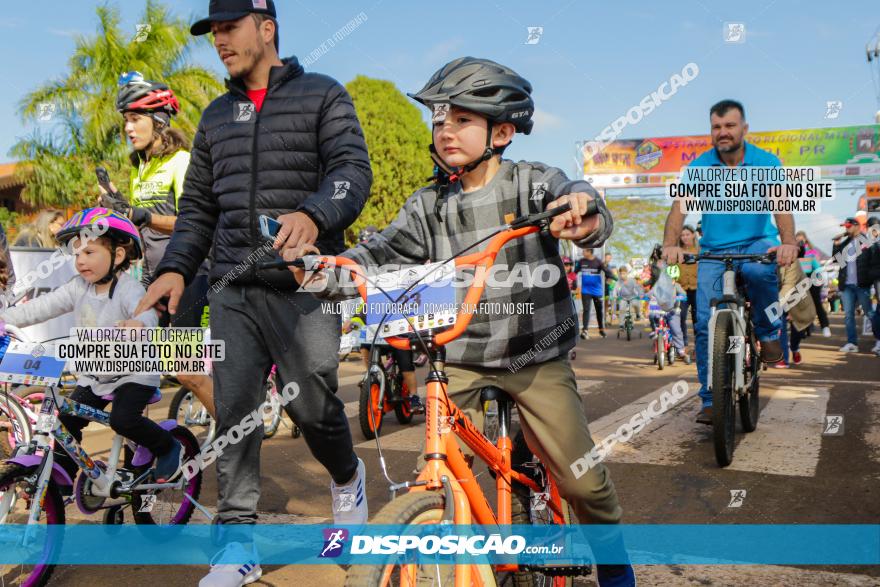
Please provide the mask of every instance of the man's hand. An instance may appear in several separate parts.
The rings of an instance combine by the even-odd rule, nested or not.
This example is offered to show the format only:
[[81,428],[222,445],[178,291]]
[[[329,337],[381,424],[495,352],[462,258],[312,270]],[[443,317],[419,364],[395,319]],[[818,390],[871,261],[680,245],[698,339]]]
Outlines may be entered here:
[[176,314],[177,308],[185,286],[183,277],[180,273],[168,272],[161,275],[150,285],[145,295],[141,300],[134,312],[135,317],[143,312],[151,308],[155,308],[160,311],[164,311],[166,309],[165,305],[160,302],[161,298],[169,297],[167,309],[171,315]]
[[767,253],[776,252],[776,261],[778,266],[782,267],[786,267],[795,262],[798,256],[799,249],[796,245],[788,244],[783,244],[769,249],[768,249]]
[[[300,257],[305,254],[304,245],[314,245],[319,235],[318,228],[309,216],[301,211],[279,216],[276,220],[282,224],[272,248],[282,251],[282,255],[287,261]],[[289,250],[293,250],[292,256],[288,260],[284,253]]]
[[578,192],[561,196],[547,205],[547,209],[554,209],[567,203],[571,205],[571,210],[553,218],[549,228],[552,235],[557,238],[575,241],[581,240],[593,232],[599,227],[600,219],[599,215],[584,217],[589,203],[594,198],[586,193]]
[[[308,272],[303,268],[292,266],[289,267],[297,282],[302,286],[307,283],[310,289],[314,291],[321,291],[326,284],[327,278],[323,271],[312,271]],[[305,255],[320,255],[320,251],[314,246],[310,244],[305,244],[300,249],[286,248],[282,251],[282,258],[286,261],[292,261]]]
[[663,246],[661,257],[668,265],[675,265],[684,263],[684,250],[680,247],[676,245],[672,245],[670,246]]

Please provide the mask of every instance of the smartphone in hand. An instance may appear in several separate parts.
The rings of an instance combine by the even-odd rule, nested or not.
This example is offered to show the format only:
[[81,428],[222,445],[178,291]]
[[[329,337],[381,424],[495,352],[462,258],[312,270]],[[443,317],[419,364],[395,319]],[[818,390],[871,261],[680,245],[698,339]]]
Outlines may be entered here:
[[109,194],[114,193],[110,186],[110,180],[109,175],[106,169],[102,167],[97,167],[95,170],[96,175],[99,185]]
[[265,239],[275,239],[281,227],[281,223],[276,220],[265,215],[260,215],[259,220],[261,233]]

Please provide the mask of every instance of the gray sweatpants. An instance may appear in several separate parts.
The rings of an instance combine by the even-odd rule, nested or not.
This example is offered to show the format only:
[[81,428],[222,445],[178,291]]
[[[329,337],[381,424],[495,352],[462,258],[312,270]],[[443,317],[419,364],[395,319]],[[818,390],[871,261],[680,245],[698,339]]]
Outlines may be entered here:
[[[321,302],[308,293],[283,292],[260,286],[231,286],[209,292],[211,339],[225,341],[225,360],[213,363],[214,395],[218,423],[217,436],[223,435],[259,406],[265,399],[265,383],[273,363],[277,365],[279,392],[291,381],[299,385],[299,395],[285,407],[296,421],[311,452],[337,483],[347,483],[356,473],[357,461],[343,403],[336,395],[338,386],[337,371],[341,324],[339,315],[322,311]],[[225,524],[256,524],[256,513],[260,492],[260,451],[262,439],[262,422],[259,427],[236,444],[227,446],[217,460],[219,522]]]

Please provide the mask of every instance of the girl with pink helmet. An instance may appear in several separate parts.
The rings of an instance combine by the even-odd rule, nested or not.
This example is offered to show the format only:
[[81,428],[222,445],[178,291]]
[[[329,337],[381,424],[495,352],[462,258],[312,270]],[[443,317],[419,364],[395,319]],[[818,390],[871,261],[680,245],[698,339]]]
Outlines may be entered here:
[[[61,245],[70,245],[78,275],[62,286],[27,303],[0,311],[0,336],[5,332],[5,324],[26,327],[72,312],[76,327],[158,327],[158,315],[151,309],[134,316],[134,310],[145,294],[144,286],[125,272],[131,261],[139,259],[144,251],[138,231],[129,219],[107,208],[91,208],[75,213],[55,236]],[[160,373],[119,373],[111,375],[96,375],[77,373],[77,386],[69,399],[82,404],[103,410],[112,399],[114,405],[110,420],[111,428],[119,434],[149,449],[157,458],[153,474],[157,482],[168,482],[179,475],[184,455],[182,447],[169,432],[142,414],[160,383]],[[78,441],[82,441],[82,429],[89,423],[86,419],[63,414],[60,419],[68,430]],[[73,477],[79,470],[67,453],[59,449],[54,457]]]

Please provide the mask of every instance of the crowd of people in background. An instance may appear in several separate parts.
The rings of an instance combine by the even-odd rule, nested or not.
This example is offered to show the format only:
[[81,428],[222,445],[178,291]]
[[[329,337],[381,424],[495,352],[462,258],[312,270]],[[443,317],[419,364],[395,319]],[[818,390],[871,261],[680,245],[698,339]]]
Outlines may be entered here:
[[[880,231],[880,218],[862,213],[846,219],[840,226],[846,231],[832,240],[831,257],[846,251],[849,261],[839,266],[815,246],[803,230],[797,232],[798,254],[798,268],[789,268],[793,280],[811,278],[808,295],[812,305],[808,326],[799,328],[788,311],[784,315],[787,323],[780,335],[783,346],[783,358],[772,366],[783,370],[804,361],[800,348],[802,341],[815,333],[827,338],[832,336],[829,315],[843,312],[847,341],[839,350],[845,353],[858,352],[859,331],[873,335],[874,345],[870,351],[880,356],[880,240],[860,241],[857,237],[871,230]],[[582,318],[581,339],[589,339],[590,324],[595,311],[595,325],[601,337],[606,337],[606,324],[616,320],[621,322],[626,309],[631,307],[637,322],[650,315],[650,291],[662,270],[663,264],[656,249],[646,264],[641,267],[625,263],[615,267],[611,253],[606,253],[602,260],[597,256],[601,252],[587,249],[582,259],[575,261],[568,257],[563,258],[566,278]],[[678,305],[676,331],[679,324],[684,353],[693,356],[693,349],[689,346],[696,322],[697,264],[684,263],[676,267],[674,284],[683,291]],[[696,227],[683,225],[678,243],[686,253],[695,255],[700,253],[701,228],[699,222]],[[780,270],[781,284],[785,274]],[[865,241],[873,244],[864,248]]]

